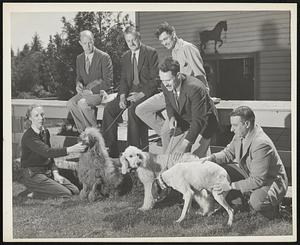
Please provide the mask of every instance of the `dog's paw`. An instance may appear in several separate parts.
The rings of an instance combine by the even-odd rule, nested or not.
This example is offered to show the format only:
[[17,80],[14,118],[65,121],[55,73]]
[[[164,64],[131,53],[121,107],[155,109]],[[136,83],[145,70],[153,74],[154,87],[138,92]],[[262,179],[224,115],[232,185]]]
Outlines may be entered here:
[[143,211],[147,211],[151,209],[151,207],[147,207],[141,206],[143,207],[138,208],[138,210]]
[[195,211],[196,215],[205,216],[206,214],[201,211],[196,211],[196,213]]
[[184,218],[180,218],[176,220],[175,223],[181,223],[183,219]]

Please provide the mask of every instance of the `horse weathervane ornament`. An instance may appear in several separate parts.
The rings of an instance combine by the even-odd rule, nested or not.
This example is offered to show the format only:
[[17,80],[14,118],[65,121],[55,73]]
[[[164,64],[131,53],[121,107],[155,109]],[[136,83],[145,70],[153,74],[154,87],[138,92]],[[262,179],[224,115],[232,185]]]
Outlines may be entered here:
[[215,53],[218,53],[217,48],[216,49],[217,42],[221,42],[220,43],[218,47],[221,47],[223,43],[222,39],[221,38],[221,33],[223,29],[225,31],[225,35],[226,37],[227,27],[227,21],[221,21],[217,23],[213,30],[207,30],[200,32],[201,49],[202,53],[206,47],[206,43],[210,40],[214,40],[215,42]]

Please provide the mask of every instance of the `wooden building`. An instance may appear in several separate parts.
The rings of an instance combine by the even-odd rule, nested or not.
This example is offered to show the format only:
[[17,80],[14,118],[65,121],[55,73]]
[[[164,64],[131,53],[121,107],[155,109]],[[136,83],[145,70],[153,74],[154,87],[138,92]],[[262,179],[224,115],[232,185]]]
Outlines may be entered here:
[[[157,12],[136,12],[136,23],[142,35],[142,42],[157,49],[159,54],[160,61],[165,57],[171,55],[171,51],[165,49],[154,35],[157,26],[164,21],[166,21],[175,27],[177,36],[196,45],[200,50],[200,33],[206,30],[213,30],[217,23],[221,21],[226,21],[227,25],[227,32],[223,29],[221,33],[221,38],[224,44],[218,48],[215,54],[214,41],[209,41],[206,46],[202,55],[207,73],[208,82],[209,82],[212,96],[219,97],[224,100],[234,100],[291,101],[291,56],[290,33],[290,11],[181,11]],[[272,138],[278,148],[284,150],[291,150],[291,133],[290,128],[284,128],[269,127],[264,129],[268,135]],[[227,137],[224,134],[217,143],[219,145],[225,145],[230,137],[227,133]],[[228,139],[221,139],[225,137]]]
[[218,54],[215,54],[214,45],[214,41],[209,41],[203,56],[206,65],[207,75],[212,88],[213,95],[228,100],[240,99],[247,100],[291,100],[291,57],[290,34],[290,11],[190,11],[174,11],[170,12],[136,12],[136,25],[139,27],[142,37],[144,43],[157,49],[159,53],[160,60],[171,53],[164,48],[156,38],[154,34],[157,25],[164,21],[166,21],[175,27],[177,36],[200,47],[200,32],[207,30],[212,30],[219,21],[227,21],[227,31],[222,30],[221,37],[224,43],[220,48],[217,47]]

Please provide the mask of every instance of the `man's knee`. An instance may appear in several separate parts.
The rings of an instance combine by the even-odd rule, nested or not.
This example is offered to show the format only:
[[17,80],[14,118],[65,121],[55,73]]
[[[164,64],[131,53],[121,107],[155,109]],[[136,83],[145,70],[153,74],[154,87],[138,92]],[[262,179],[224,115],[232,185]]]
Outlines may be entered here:
[[142,103],[138,105],[135,110],[135,113],[138,117],[143,118],[143,116],[145,112],[144,109],[145,111],[143,104],[145,103]]
[[259,189],[255,191],[250,195],[249,203],[252,208],[256,211],[261,211],[267,207],[272,205],[271,204],[269,201],[268,201],[266,193],[265,194],[263,190],[259,190]]
[[75,107],[73,106],[76,106],[76,104],[74,100],[73,101],[73,96],[72,98],[68,100],[66,105],[69,110]]
[[79,109],[83,111],[83,110],[91,108],[87,103],[85,99],[80,99],[77,103],[77,104],[79,108]]

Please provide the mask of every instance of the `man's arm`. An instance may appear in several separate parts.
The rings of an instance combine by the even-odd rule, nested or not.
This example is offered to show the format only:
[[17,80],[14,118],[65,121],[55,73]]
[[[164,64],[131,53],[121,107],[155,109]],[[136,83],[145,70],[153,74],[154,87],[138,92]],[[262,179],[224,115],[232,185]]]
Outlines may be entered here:
[[98,94],[100,91],[101,90],[106,90],[110,88],[112,84],[113,80],[113,68],[111,59],[109,55],[108,54],[104,54],[102,57],[101,62],[102,78],[97,79],[87,85],[86,89],[91,89],[94,94]]
[[203,82],[204,85],[209,89],[206,77],[205,68],[204,70],[203,61],[201,55],[198,49],[193,45],[189,45],[185,47],[184,52],[187,62],[190,66],[193,72],[193,76],[196,77]]
[[165,88],[163,84],[162,83],[162,88],[165,100],[166,105],[166,109],[167,113],[169,119],[173,117],[174,117],[174,113],[175,111],[172,105],[171,104],[171,103],[168,96],[168,90]]
[[249,191],[254,190],[264,185],[268,175],[269,167],[273,159],[272,156],[272,147],[267,144],[263,143],[256,146],[251,150],[252,160],[251,162],[250,177],[246,178],[246,179],[235,182],[234,183],[234,188],[240,190],[244,193],[245,192]]
[[158,55],[156,50],[154,49],[149,49],[151,50],[147,50],[147,57],[149,64],[149,68],[148,66],[149,72],[149,78],[147,78],[148,80],[146,84],[143,84],[142,93],[143,91],[144,95],[149,97],[150,96],[154,93],[158,86],[157,82],[158,74],[158,63],[159,65],[158,59]]
[[232,140],[222,151],[212,154],[212,161],[217,163],[220,164],[224,164],[229,163],[234,161],[235,157],[235,146],[237,143],[237,139],[235,136]]
[[192,144],[193,144],[200,133],[202,135],[204,130],[207,125],[207,119],[205,118],[207,114],[206,96],[207,96],[206,92],[201,89],[197,87],[195,87],[190,89],[191,93],[190,95],[191,105],[191,121],[190,128],[187,134],[185,139],[189,141],[191,145]]
[[129,89],[127,80],[126,76],[127,70],[126,71],[125,55],[127,54],[124,54],[121,59],[121,63],[120,61],[121,67],[121,73],[120,82],[119,93],[120,95],[123,94],[126,96],[128,95]]

